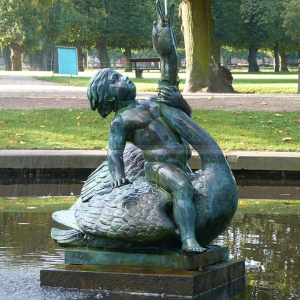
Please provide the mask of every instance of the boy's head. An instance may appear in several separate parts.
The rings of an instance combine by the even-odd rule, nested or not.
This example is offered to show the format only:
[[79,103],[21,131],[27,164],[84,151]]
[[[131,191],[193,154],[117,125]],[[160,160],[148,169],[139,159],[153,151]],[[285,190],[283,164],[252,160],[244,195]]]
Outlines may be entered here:
[[127,76],[125,77],[111,69],[101,69],[93,75],[93,76],[90,80],[87,91],[87,95],[90,102],[90,106],[92,110],[98,110],[99,114],[104,118],[112,112],[116,106],[116,101],[125,101],[134,99],[136,95],[136,89],[134,84],[129,80]]

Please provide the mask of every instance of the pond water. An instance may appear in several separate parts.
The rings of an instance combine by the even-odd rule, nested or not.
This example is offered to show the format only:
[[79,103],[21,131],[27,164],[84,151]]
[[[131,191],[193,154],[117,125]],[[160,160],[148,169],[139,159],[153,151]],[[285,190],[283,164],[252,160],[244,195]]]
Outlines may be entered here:
[[[272,204],[253,200],[248,207],[247,202],[242,202],[230,226],[215,242],[229,247],[230,258],[244,258],[246,262],[246,287],[244,292],[233,299],[300,299],[300,293],[299,281],[300,277],[300,217],[299,202],[296,206],[291,203]],[[70,291],[52,288],[40,288],[39,273],[41,269],[64,263],[64,250],[53,243],[50,237],[51,228],[58,226],[51,218],[51,212],[35,212],[35,208],[29,207],[26,212],[4,211],[0,212],[0,299],[10,300],[25,299],[35,300],[48,299],[133,299],[133,296],[115,295],[101,291]],[[157,297],[146,297],[146,299],[160,299],[164,296]],[[137,299],[145,299],[140,295]]]

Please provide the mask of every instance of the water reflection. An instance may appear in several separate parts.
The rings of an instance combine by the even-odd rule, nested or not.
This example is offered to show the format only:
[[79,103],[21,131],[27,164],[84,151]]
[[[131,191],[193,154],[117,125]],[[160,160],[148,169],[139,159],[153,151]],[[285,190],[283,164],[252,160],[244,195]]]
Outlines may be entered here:
[[[229,247],[230,258],[246,258],[247,285],[245,292],[233,299],[300,299],[299,281],[300,271],[299,255],[300,237],[300,217],[296,214],[264,214],[248,213],[244,214],[239,211],[236,215],[231,225],[226,232],[215,241]],[[63,262],[64,251],[51,241],[50,234],[51,228],[58,225],[51,220],[51,213],[40,213],[29,211],[31,212],[0,212],[0,299],[70,299],[99,299],[103,298],[116,299],[134,299],[130,296],[107,294],[106,291],[68,291],[60,289],[40,288],[39,283],[39,269],[50,267]],[[147,299],[161,299],[163,295],[156,296]],[[136,299],[143,299],[138,295]]]
[[231,227],[215,242],[229,246],[230,258],[245,258],[246,262],[247,286],[245,292],[234,299],[300,299],[299,279],[300,271],[299,255],[300,235],[300,216],[291,214],[284,215],[252,214],[245,214],[237,213]]

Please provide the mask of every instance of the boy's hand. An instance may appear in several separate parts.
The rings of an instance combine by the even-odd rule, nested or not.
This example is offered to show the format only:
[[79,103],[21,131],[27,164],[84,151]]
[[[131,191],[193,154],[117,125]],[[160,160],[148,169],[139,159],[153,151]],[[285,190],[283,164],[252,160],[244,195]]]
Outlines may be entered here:
[[111,185],[112,188],[118,188],[125,185],[129,184],[131,182],[126,178],[121,178],[123,179],[118,179],[112,182]]
[[190,107],[186,100],[185,100],[177,87],[175,91],[173,89],[166,86],[159,88],[159,97],[157,98],[157,102],[166,104],[166,105],[177,108],[183,111],[189,116],[191,117],[192,112]]
[[161,97],[157,99],[157,101],[168,105],[171,106],[178,107],[178,105],[177,103],[184,101],[184,100],[181,93],[180,94],[179,90],[175,91],[173,89],[166,86],[162,89],[160,89],[160,93]]

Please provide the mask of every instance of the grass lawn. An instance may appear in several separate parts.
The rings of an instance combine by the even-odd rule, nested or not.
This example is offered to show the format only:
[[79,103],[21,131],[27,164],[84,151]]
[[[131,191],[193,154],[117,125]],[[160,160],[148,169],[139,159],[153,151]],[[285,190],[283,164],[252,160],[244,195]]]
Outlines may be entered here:
[[36,212],[53,211],[60,210],[69,209],[72,205],[77,199],[76,197],[42,197],[38,198],[16,197],[10,197],[6,198],[0,198],[0,212]]
[[[59,210],[69,209],[72,205],[78,199],[75,197],[47,197],[37,198],[18,197],[14,198],[0,198],[0,211],[3,212],[51,212]],[[244,199],[239,201],[239,203],[237,212],[236,217],[240,215],[247,214],[266,214],[270,215],[287,214],[300,214],[300,200],[285,201],[287,200],[262,200]]]
[[[243,93],[257,93],[261,94],[270,93],[297,93],[298,85],[298,72],[289,72],[281,73],[267,72],[248,74],[250,73],[233,72],[233,86],[236,92]],[[136,79],[134,73],[121,73],[128,76],[137,86],[137,91],[157,91],[157,81],[160,77],[160,73],[156,72],[143,72],[143,79]],[[88,71],[87,73],[80,73],[80,77],[60,76],[38,76],[37,78],[43,80],[86,87],[88,84],[89,80],[93,73]],[[179,77],[181,81],[179,86],[181,91],[183,90],[185,82],[186,74],[184,73],[179,73]]]
[[[48,109],[46,110],[4,110],[0,111],[0,149],[7,149],[105,149],[108,145],[109,127],[114,114],[112,114],[105,119],[101,118],[97,112],[94,112],[89,109]],[[299,151],[300,139],[300,117],[299,112],[257,112],[251,111],[236,112],[216,110],[193,110],[193,120],[206,130],[218,143],[224,152],[236,150],[281,151]],[[282,140],[287,138],[290,140]]]
[[288,200],[258,200],[244,199],[239,201],[238,209],[237,213],[246,214],[252,213],[253,214],[295,214],[299,215],[300,213],[300,201],[298,200],[286,201]]

